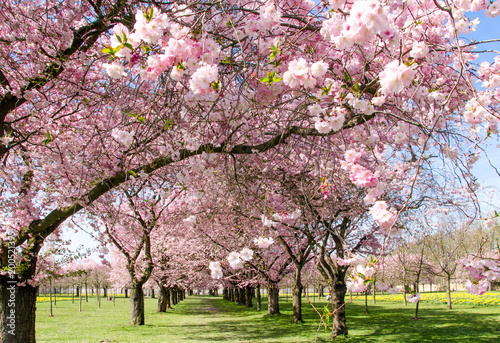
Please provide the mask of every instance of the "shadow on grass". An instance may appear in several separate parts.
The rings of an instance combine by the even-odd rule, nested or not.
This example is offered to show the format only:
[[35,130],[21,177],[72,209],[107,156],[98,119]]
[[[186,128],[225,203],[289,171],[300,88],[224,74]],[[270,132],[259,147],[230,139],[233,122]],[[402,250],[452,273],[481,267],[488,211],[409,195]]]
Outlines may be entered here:
[[[496,331],[500,326],[498,315],[481,313],[476,315],[465,310],[454,310],[421,308],[419,312],[420,320],[414,320],[414,306],[403,307],[399,304],[379,306],[371,305],[367,315],[363,305],[347,304],[347,322],[350,334],[347,338],[341,337],[335,341],[365,342],[500,342],[500,332]],[[260,312],[217,298],[199,298],[187,306],[179,309],[180,314],[209,314],[215,319],[206,326],[188,325],[179,325],[184,329],[186,338],[196,341],[200,337],[208,341],[227,341],[233,339],[244,342],[280,342],[284,341],[303,342],[312,342],[311,338],[318,329],[319,321],[318,315],[308,304],[304,304],[303,315],[305,323],[292,324],[291,302],[280,304],[282,314],[271,316],[264,311]],[[321,328],[317,342],[331,342],[330,333]],[[317,303],[317,308],[321,308],[327,303]],[[263,301],[262,308],[266,309],[267,304]]]
[[[348,326],[354,336],[364,342],[378,342],[382,341],[403,342],[500,342],[500,332],[495,330],[500,327],[497,314],[488,314],[482,313],[478,315],[462,310],[433,309],[425,308],[419,310],[419,319],[414,321],[414,305],[403,308],[400,304],[388,310],[387,306],[370,306],[368,315],[364,314],[364,306],[360,305],[350,304],[347,310]],[[358,335],[358,330],[364,333]]]

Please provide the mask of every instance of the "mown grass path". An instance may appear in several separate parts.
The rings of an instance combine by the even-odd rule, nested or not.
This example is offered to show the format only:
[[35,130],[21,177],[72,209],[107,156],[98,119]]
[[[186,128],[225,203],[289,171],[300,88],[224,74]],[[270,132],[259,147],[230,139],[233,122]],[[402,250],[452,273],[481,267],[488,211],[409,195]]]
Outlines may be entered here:
[[[248,342],[285,343],[314,342],[319,323],[318,316],[304,300],[304,311],[305,323],[292,325],[291,301],[280,302],[282,314],[272,317],[261,312],[208,296],[191,296],[165,313],[156,313],[157,299],[146,299],[146,325],[140,327],[128,325],[129,307],[128,299],[117,299],[115,305],[109,301],[103,301],[100,310],[95,299],[89,299],[88,303],[84,302],[83,312],[79,313],[77,302],[59,301],[54,308],[54,317],[49,317],[48,303],[38,303],[37,320],[37,343],[88,343],[92,342],[121,343],[128,342],[132,343],[223,342],[239,343]],[[347,305],[348,324],[350,332],[349,338],[339,340],[343,342],[475,342],[500,342],[500,307],[496,306],[474,308],[471,306],[459,305],[449,312],[443,305],[429,304],[420,304],[420,320],[412,320],[414,304],[405,307],[398,303],[384,302],[369,306],[369,314],[364,314],[364,305],[360,300]],[[321,328],[318,342],[332,342],[329,338],[329,333]],[[317,301],[315,305],[320,308],[326,303]]]

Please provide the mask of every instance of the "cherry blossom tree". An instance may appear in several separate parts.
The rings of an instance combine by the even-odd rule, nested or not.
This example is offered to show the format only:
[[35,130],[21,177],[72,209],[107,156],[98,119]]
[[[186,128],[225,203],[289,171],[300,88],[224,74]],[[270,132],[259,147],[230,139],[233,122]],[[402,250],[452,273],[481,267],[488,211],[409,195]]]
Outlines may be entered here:
[[[249,155],[269,152],[287,143],[292,145],[317,137],[319,145],[350,137],[369,147],[368,152],[401,154],[398,164],[392,167],[402,173],[412,171],[408,188],[412,188],[422,167],[431,165],[435,155],[444,158],[463,181],[463,190],[474,191],[476,187],[469,169],[478,156],[475,148],[486,138],[498,133],[498,61],[476,65],[473,50],[480,42],[466,43],[459,38],[478,24],[467,17],[467,11],[484,11],[489,16],[498,16],[498,3],[430,0],[384,1],[375,0],[314,2],[310,1],[191,1],[168,3],[133,1],[66,1],[36,2],[3,1],[1,6],[0,43],[2,66],[0,77],[0,127],[3,193],[0,199],[4,224],[1,235],[1,267],[8,267],[10,241],[26,267],[17,268],[16,336],[8,335],[6,317],[1,317],[1,335],[15,342],[35,342],[34,324],[36,284],[28,284],[35,276],[38,255],[46,239],[70,218],[118,186],[150,174],[201,154]],[[348,171],[360,186],[372,191],[375,221],[388,223],[387,206],[372,184],[377,169],[362,163]],[[8,304],[7,276],[1,275],[0,310]],[[474,89],[475,80],[482,80],[485,90]],[[357,146],[351,156],[361,152]]]

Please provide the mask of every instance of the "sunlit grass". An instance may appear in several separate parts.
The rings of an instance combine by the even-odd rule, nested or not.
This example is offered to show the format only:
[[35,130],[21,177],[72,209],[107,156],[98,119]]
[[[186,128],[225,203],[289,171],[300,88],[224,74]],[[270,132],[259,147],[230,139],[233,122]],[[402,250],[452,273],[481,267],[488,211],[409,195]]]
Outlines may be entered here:
[[[53,309],[54,317],[49,317],[49,303],[40,301],[37,305],[37,343],[44,343],[86,343],[95,342],[122,343],[217,342],[266,342],[283,343],[314,342],[319,325],[318,315],[304,298],[303,305],[304,323],[292,324],[291,298],[280,301],[282,315],[270,316],[265,313],[267,303],[263,301],[263,312],[257,312],[255,308],[247,308],[221,299],[208,296],[195,296],[189,297],[166,313],[156,313],[157,299],[146,298],[146,325],[139,327],[129,325],[129,299],[117,298],[116,302],[103,300],[100,309],[94,295],[88,302],[83,301],[83,312],[78,312],[78,302],[76,297],[74,305],[71,301],[58,302]],[[401,303],[381,302],[374,305],[368,302],[368,314],[365,314],[364,298],[357,298],[353,303],[347,304],[347,321],[349,329],[349,336],[339,340],[357,342],[499,342],[500,307],[474,307],[469,305],[456,305],[453,310],[447,310],[445,305],[440,304],[420,303],[419,320],[413,320],[415,304],[404,307]],[[318,342],[329,342],[330,332],[320,328],[318,335]],[[320,309],[327,303],[310,298],[314,305]]]

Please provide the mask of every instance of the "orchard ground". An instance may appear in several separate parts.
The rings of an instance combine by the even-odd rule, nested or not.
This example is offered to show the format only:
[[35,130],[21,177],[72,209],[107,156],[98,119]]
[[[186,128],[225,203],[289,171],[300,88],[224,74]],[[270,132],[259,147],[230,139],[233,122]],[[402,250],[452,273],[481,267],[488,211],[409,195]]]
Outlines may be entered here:
[[[53,308],[54,317],[49,317],[49,302],[41,301],[37,302],[37,342],[42,343],[70,342],[75,343],[105,342],[114,343],[123,342],[138,343],[153,342],[157,343],[178,342],[272,342],[281,343],[314,342],[318,331],[318,342],[329,342],[330,332],[319,326],[320,321],[318,315],[305,299],[303,313],[305,322],[300,324],[292,324],[292,312],[291,299],[280,298],[281,315],[272,316],[266,315],[267,301],[263,298],[263,311],[257,312],[255,308],[247,308],[224,300],[220,297],[202,296],[190,296],[165,313],[156,313],[157,299],[146,298],[146,326],[128,326],[129,314],[129,299],[117,298],[115,302],[102,300],[100,309],[94,296],[87,302],[83,301],[83,311],[78,313],[78,300],[73,304],[70,298],[61,298]],[[445,304],[437,303],[421,302],[419,306],[419,320],[414,320],[415,304],[409,303],[406,308],[401,302],[396,302],[386,299],[373,304],[372,299],[368,297],[368,314],[365,313],[364,297],[360,297],[347,305],[347,316],[349,331],[349,338],[337,338],[337,341],[364,342],[500,342],[500,304],[456,304],[452,310],[447,310]],[[327,302],[308,298],[321,313]],[[489,292],[490,296],[500,298],[500,292]],[[433,293],[437,299],[441,294]]]

